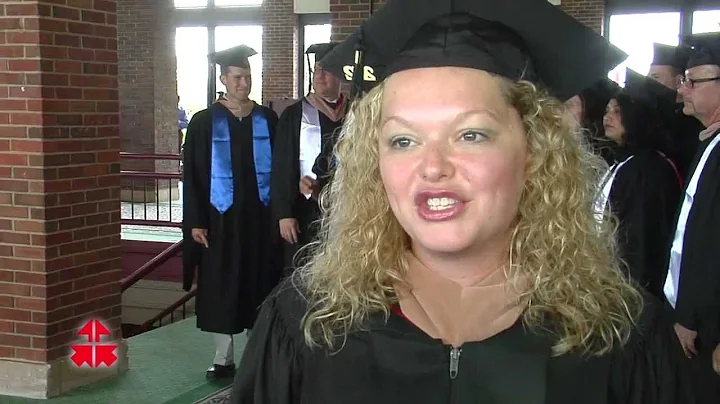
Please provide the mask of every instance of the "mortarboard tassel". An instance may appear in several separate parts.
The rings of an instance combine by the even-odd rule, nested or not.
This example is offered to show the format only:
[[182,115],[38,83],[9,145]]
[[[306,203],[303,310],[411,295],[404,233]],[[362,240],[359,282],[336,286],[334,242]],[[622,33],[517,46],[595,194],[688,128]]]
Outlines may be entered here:
[[364,28],[362,25],[359,31],[358,40],[356,45],[355,58],[355,63],[351,85],[350,101],[353,101],[357,97],[362,94],[364,75],[364,56],[365,48],[363,34]]

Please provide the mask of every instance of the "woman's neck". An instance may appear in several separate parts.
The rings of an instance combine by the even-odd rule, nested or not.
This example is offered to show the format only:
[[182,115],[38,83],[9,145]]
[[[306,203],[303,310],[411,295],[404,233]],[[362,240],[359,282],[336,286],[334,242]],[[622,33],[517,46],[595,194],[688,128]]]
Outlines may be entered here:
[[493,245],[485,245],[483,249],[471,248],[467,252],[455,253],[442,253],[432,252],[416,246],[412,246],[412,252],[426,267],[439,275],[456,283],[461,286],[466,287],[478,284],[482,280],[499,270],[503,270],[508,264],[508,247],[509,237]]

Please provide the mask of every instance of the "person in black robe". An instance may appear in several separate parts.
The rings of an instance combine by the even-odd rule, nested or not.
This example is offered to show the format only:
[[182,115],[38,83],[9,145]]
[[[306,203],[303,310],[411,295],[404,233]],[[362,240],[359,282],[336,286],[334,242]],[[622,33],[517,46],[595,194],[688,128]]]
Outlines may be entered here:
[[[676,99],[678,103],[668,116],[672,118],[672,133],[671,142],[667,144],[667,150],[662,150],[675,164],[683,179],[687,178],[688,169],[699,146],[698,133],[704,129],[701,123],[693,117],[682,114],[683,105],[680,95],[676,94]],[[654,54],[649,71],[648,76],[672,91],[677,92],[684,75],[688,60],[689,54],[684,47],[678,47],[654,43]]]
[[288,278],[262,308],[257,326],[245,349],[235,381],[230,402],[236,404],[340,403],[348,404],[445,403],[486,403],[519,404],[537,403],[570,404],[584,403],[597,404],[690,404],[686,376],[679,364],[680,349],[662,310],[650,302],[633,337],[624,347],[608,355],[588,359],[581,353],[552,356],[553,334],[527,330],[520,321],[488,341],[466,343],[463,347],[453,376],[452,347],[429,336],[405,318],[398,309],[393,309],[388,316],[377,312],[366,320],[362,330],[349,334],[338,352],[307,347],[301,331],[301,320],[307,309],[307,295]]
[[[333,142],[336,130],[340,129],[347,107],[347,99],[340,91],[340,82],[338,77],[324,70],[319,62],[337,43],[322,43],[310,46],[306,52],[311,75],[311,87],[314,91],[299,101],[287,107],[283,112],[278,122],[273,161],[271,192],[273,216],[278,222],[283,243],[283,249],[285,272],[290,272],[304,261],[301,257],[296,257],[297,252],[315,238],[316,225],[319,215],[317,176],[312,170],[317,158],[323,149]],[[306,194],[300,193],[299,181],[307,182],[312,190]],[[310,55],[314,55],[315,64],[310,63]]]
[[720,239],[720,168],[720,113],[720,33],[694,35],[682,41],[692,47],[685,77],[679,91],[684,103],[684,113],[693,116],[707,128],[699,134],[701,144],[688,173],[684,191],[684,198],[678,212],[672,245],[669,251],[667,263],[668,270],[664,290],[667,301],[674,310],[676,333],[692,367],[692,378],[699,403],[720,403],[720,271],[718,265],[720,261],[720,249],[717,244]]
[[[336,149],[337,159],[321,234],[322,248],[310,264],[282,283],[263,306],[256,328],[246,347],[230,400],[233,404],[343,403],[437,403],[668,404],[687,403],[678,361],[682,352],[663,313],[620,275],[615,262],[609,228],[598,229],[591,206],[593,183],[591,168],[603,165],[577,139],[560,103],[545,93],[564,101],[591,85],[624,59],[625,55],[597,34],[547,2],[532,0],[497,2],[477,0],[391,0],[321,61],[324,68],[341,73],[355,53],[355,72],[369,65],[382,84],[355,103]],[[514,293],[507,283],[489,283],[475,290],[459,287],[447,273],[456,269],[459,277],[476,277],[477,267],[495,267],[490,276],[507,280],[503,265],[488,257],[498,254],[513,262],[516,273],[533,272],[529,265],[546,268],[526,280],[543,290],[529,291],[531,301],[561,291],[555,306],[527,325],[518,309],[532,313],[533,304],[505,305],[494,297]],[[604,336],[619,342],[598,351],[577,341],[576,349],[558,347],[565,324],[561,318],[593,308],[596,314],[580,320],[584,327],[595,327],[606,318],[616,318],[618,327]],[[421,321],[432,312],[453,324],[480,328],[485,338],[468,337],[457,343],[431,333]],[[477,173],[472,167],[487,171],[483,197],[470,190],[456,191]],[[504,148],[532,145],[533,151],[508,162]],[[499,172],[509,168],[532,171],[522,179]],[[500,311],[507,307],[506,313],[465,322],[461,318]],[[432,270],[422,269],[417,250],[436,264]],[[466,292],[472,297],[464,311],[454,303]],[[603,334],[597,330],[583,335],[593,340]],[[413,293],[423,294],[429,301],[412,300]],[[433,225],[415,216],[435,217]],[[424,208],[454,216],[434,216]],[[518,192],[503,198],[507,186]],[[501,139],[522,139],[513,146]],[[526,80],[544,89],[538,90],[519,80]],[[615,330],[628,338],[615,338]]]
[[279,282],[279,263],[276,257],[279,244],[277,227],[270,215],[270,180],[272,153],[277,116],[271,109],[259,105],[248,98],[251,87],[251,74],[248,58],[257,52],[244,45],[210,55],[211,60],[221,66],[221,82],[228,88],[226,96],[206,109],[195,114],[189,124],[185,153],[183,231],[184,290],[190,290],[197,269],[196,315],[198,329],[214,334],[216,354],[213,364],[207,371],[207,377],[227,377],[235,371],[233,335],[252,328],[260,305],[267,295]]
[[[672,225],[681,194],[682,180],[675,166],[662,152],[666,147],[670,134],[663,120],[660,105],[674,107],[675,94],[647,78],[628,69],[625,89],[614,96],[609,102],[604,120],[605,135],[617,144],[614,150],[615,161],[606,174],[598,200],[599,204],[596,208],[601,212],[609,208],[618,220],[618,242],[621,256],[625,262],[626,273],[660,301],[664,298],[662,291],[665,275],[663,260],[673,231]],[[653,84],[666,92],[665,99],[647,90]]]

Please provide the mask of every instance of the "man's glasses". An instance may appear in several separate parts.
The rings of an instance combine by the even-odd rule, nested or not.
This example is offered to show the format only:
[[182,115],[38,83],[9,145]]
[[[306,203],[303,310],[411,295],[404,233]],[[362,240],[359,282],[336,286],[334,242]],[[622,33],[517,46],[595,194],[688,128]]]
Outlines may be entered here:
[[684,86],[691,88],[695,88],[695,84],[720,80],[720,77],[706,78],[693,79],[691,78],[684,77],[680,79],[680,83],[683,87]]

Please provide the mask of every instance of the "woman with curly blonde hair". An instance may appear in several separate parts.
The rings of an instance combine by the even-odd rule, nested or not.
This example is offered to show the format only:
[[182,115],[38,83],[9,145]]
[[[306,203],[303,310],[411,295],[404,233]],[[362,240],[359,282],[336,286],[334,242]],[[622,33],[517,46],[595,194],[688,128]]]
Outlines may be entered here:
[[[321,63],[326,70],[377,81],[374,89],[353,104],[335,149],[336,171],[323,197],[322,233],[312,252],[313,259],[275,292],[265,303],[248,344],[233,388],[233,403],[510,403],[684,403],[676,378],[680,350],[669,326],[618,269],[611,219],[598,226],[592,205],[605,164],[585,147],[560,102],[596,81],[624,57],[602,38],[543,0],[485,3],[481,1],[391,0]],[[356,65],[344,67],[356,51]]]

